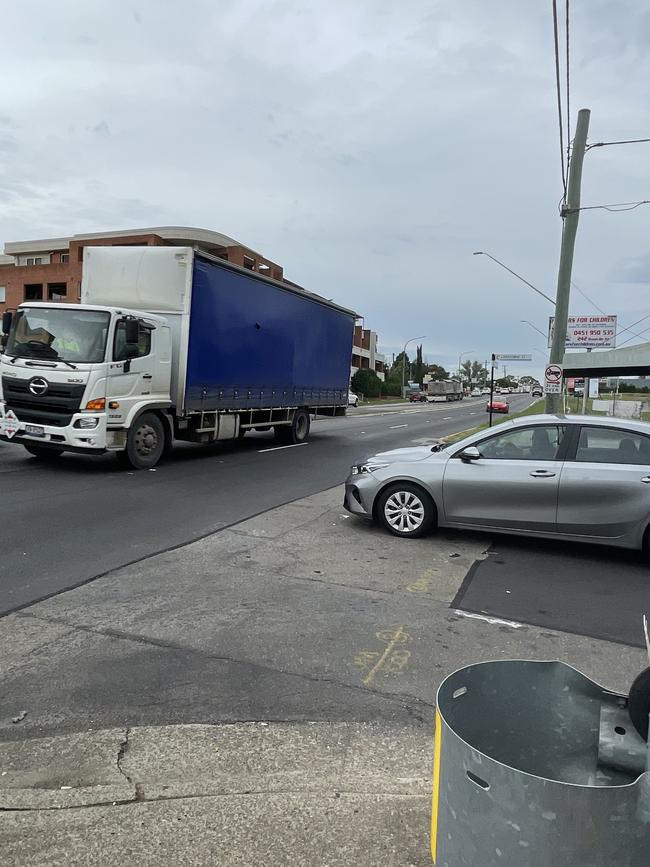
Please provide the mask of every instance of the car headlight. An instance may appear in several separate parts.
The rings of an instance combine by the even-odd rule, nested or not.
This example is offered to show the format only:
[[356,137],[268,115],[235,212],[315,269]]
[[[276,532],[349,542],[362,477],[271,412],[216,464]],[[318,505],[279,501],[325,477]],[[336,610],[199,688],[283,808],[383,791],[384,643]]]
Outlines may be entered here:
[[383,463],[366,463],[364,464],[359,464],[351,466],[351,475],[356,475],[368,473],[371,473],[375,471],[386,467],[389,464]]

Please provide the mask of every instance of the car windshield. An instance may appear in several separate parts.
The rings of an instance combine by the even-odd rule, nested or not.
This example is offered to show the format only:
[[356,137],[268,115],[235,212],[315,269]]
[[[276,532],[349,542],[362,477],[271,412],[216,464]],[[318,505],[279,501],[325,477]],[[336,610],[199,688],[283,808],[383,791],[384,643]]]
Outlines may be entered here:
[[82,363],[91,363],[103,361],[110,318],[110,313],[99,311],[62,309],[58,308],[29,308],[19,310],[14,319],[5,351],[7,356]]

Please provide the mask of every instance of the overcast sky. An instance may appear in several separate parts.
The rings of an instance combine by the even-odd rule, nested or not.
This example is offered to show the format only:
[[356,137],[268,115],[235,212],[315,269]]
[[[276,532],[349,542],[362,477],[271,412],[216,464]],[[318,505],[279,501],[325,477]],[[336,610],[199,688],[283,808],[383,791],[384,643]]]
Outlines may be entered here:
[[[482,360],[494,352],[532,352],[536,364],[518,371],[539,373],[546,352],[544,339],[519,321],[527,318],[544,332],[551,305],[474,250],[487,250],[554,297],[561,225],[558,213],[561,185],[550,2],[539,0],[404,0],[399,4],[385,0],[187,0],[23,1],[3,6],[3,45],[0,60],[0,242],[151,225],[197,225],[226,233],[284,265],[286,277],[360,312],[388,354],[422,333],[427,359],[455,368],[461,351]],[[572,0],[572,124],[578,107],[592,108],[590,142],[650,137],[650,8],[646,0]],[[587,210],[580,219],[574,274],[575,283],[608,313],[618,313],[624,326],[650,312],[650,205],[623,214]],[[650,199],[650,144],[595,149],[585,157],[583,206]],[[571,311],[598,312],[574,290]]]

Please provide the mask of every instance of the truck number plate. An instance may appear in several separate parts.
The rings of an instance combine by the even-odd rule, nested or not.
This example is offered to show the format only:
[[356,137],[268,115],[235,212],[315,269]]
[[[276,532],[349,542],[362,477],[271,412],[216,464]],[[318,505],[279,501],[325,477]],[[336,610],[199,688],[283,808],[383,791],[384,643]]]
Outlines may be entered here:
[[25,424],[25,433],[32,436],[43,437],[45,434],[44,427],[35,425]]

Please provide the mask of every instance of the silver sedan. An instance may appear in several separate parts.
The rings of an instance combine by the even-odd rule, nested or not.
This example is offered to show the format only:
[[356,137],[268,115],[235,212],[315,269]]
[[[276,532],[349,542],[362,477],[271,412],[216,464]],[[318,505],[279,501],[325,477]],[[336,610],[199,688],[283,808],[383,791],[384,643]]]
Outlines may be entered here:
[[417,537],[437,527],[465,528],[606,544],[637,549],[650,547],[650,423],[604,417],[539,415],[511,420],[455,443],[399,449],[375,455],[353,466],[345,486],[345,507],[355,515],[375,519],[396,536]]

